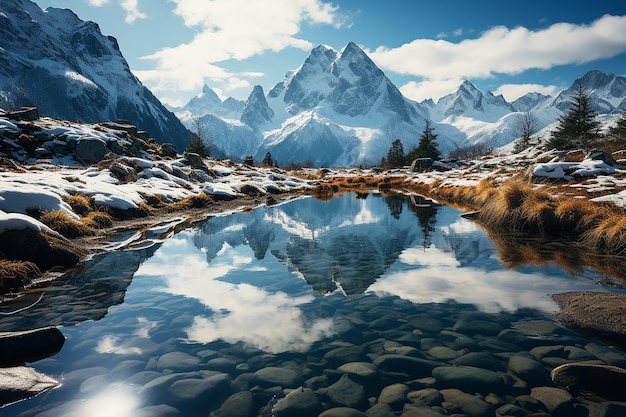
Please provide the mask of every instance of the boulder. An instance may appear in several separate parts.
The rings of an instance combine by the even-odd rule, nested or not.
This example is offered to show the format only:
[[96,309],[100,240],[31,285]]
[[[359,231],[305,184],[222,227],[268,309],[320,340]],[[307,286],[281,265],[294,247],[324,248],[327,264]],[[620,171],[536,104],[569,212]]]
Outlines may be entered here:
[[74,153],[75,159],[86,164],[93,164],[102,161],[107,153],[107,147],[105,142],[97,138],[82,138],[77,141]]
[[48,327],[44,328],[17,332],[4,332],[0,333],[0,363],[0,367],[10,367],[30,363],[54,355],[60,351],[64,344],[65,338],[61,331],[54,327]]
[[366,400],[365,390],[363,386],[351,380],[347,375],[343,375],[337,382],[329,387],[326,395],[335,404],[342,406],[358,408],[363,406],[366,404]]
[[21,107],[18,111],[7,112],[4,116],[10,119],[18,121],[33,121],[39,119],[38,107]]
[[572,363],[559,366],[552,370],[551,375],[552,381],[558,386],[567,390],[574,395],[581,395],[589,399],[597,401],[615,401],[626,402],[626,392],[623,387],[626,387],[626,369],[615,366],[583,363]]
[[488,403],[475,396],[456,389],[446,389],[441,391],[441,393],[445,401],[453,404],[462,410],[464,414],[470,417],[495,417],[495,411],[490,403]]
[[316,395],[311,389],[296,389],[277,402],[273,409],[273,415],[276,417],[317,417],[322,412],[323,408]]
[[431,169],[433,165],[433,159],[431,158],[418,158],[414,160],[413,160],[410,167],[410,171],[415,172],[420,172],[427,171]]
[[497,393],[502,391],[505,386],[501,377],[495,372],[485,369],[468,366],[444,366],[433,369],[432,375],[442,387],[449,388],[457,388],[463,390],[470,390],[474,392],[486,393],[493,392]]
[[531,396],[539,401],[546,409],[550,414],[556,417],[561,417],[559,416],[568,417],[574,415],[574,401],[572,396],[568,391],[554,387],[536,387],[531,389]]

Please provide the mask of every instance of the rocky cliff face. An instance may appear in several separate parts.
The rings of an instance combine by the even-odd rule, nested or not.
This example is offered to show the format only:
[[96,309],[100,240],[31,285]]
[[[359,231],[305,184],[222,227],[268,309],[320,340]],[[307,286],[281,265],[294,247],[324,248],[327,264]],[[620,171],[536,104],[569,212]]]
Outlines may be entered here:
[[97,122],[124,119],[148,131],[158,142],[173,142],[181,152],[189,141],[189,133],[173,113],[167,110],[160,102],[132,73],[120,50],[115,38],[103,35],[96,23],[81,21],[71,10],[52,8],[42,10],[31,0],[3,0],[0,4],[0,48],[4,51],[0,56],[0,107],[10,110],[23,106],[37,106],[42,115],[84,122]]

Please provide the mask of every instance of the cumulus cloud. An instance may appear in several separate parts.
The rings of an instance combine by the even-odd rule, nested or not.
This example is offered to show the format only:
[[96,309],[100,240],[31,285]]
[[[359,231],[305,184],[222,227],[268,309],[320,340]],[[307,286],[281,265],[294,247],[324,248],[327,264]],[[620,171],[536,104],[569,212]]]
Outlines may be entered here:
[[[368,53],[381,68],[401,74],[412,75],[424,79],[427,84],[423,87],[413,83],[403,86],[403,91],[411,91],[416,94],[439,89],[453,81],[468,79],[488,79],[500,74],[515,75],[531,69],[548,69],[558,65],[581,64],[601,59],[611,58],[626,51],[626,39],[623,35],[626,31],[626,16],[616,16],[606,15],[588,25],[578,25],[566,23],[557,23],[544,29],[533,31],[523,27],[518,27],[511,29],[501,26],[490,29],[477,38],[468,39],[455,43],[441,39],[436,40],[418,39],[396,48],[382,46]],[[420,98],[438,97],[440,96],[421,96]]]
[[174,47],[165,48],[143,58],[156,61],[156,69],[152,71],[138,71],[137,75],[157,93],[173,89],[192,91],[202,86],[206,79],[223,82],[227,81],[226,89],[240,87],[246,85],[241,78],[250,76],[230,72],[215,64],[231,59],[241,60],[270,51],[278,52],[286,48],[296,48],[307,50],[313,46],[309,41],[296,37],[304,23],[340,26],[342,22],[337,7],[319,0],[256,0],[252,2],[245,0],[217,0],[200,2],[196,0],[172,0],[176,5],[174,13],[182,18],[185,26],[196,29],[197,33],[191,41]]
[[109,1],[110,0],[88,0],[88,3],[90,6],[99,7],[106,5]]
[[123,0],[119,5],[125,10],[127,14],[125,20],[125,22],[130,24],[134,23],[137,19],[146,19],[147,15],[139,11],[138,6],[138,0]]

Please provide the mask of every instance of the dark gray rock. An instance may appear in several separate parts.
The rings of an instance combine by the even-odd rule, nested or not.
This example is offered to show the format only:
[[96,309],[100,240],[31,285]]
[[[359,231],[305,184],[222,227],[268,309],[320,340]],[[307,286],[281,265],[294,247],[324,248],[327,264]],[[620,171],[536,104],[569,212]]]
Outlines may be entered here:
[[327,410],[321,413],[318,417],[367,417],[367,414],[363,412],[353,408],[347,407],[336,407]]
[[427,351],[428,355],[432,356],[435,360],[447,361],[455,359],[459,357],[458,352],[454,350],[444,346],[437,346],[432,348]]
[[484,352],[470,352],[450,361],[451,364],[459,366],[474,366],[474,367],[486,369],[494,371],[501,371],[506,369],[506,364],[501,360],[488,353]]
[[496,335],[500,333],[503,329],[501,325],[497,323],[489,321],[473,319],[462,319],[457,322],[453,327],[453,331],[469,335],[479,334],[480,335]]
[[396,417],[394,410],[387,404],[375,404],[366,411],[367,417]]
[[280,386],[284,388],[296,388],[302,385],[302,380],[298,373],[291,369],[276,367],[266,367],[255,372],[257,382],[260,386],[265,387]]
[[422,406],[428,406],[439,405],[443,401],[443,397],[440,392],[436,389],[432,388],[427,388],[416,391],[413,391],[408,394],[407,397],[410,402],[415,405]]
[[329,399],[334,403],[341,406],[357,408],[363,407],[367,401],[364,387],[351,379],[348,375],[343,375],[338,381],[329,387],[326,394]]
[[407,374],[414,378],[430,376],[433,369],[442,365],[442,363],[430,360],[407,356],[392,354],[387,355],[383,355],[375,359],[373,363],[380,372]]
[[446,389],[441,391],[441,393],[446,402],[452,403],[462,410],[468,417],[495,417],[495,411],[491,405],[475,396],[456,389]]
[[457,388],[463,390],[469,390],[473,392],[489,393],[490,392],[501,392],[504,388],[504,383],[501,377],[496,373],[492,371],[480,368],[465,366],[454,367],[449,366],[433,368],[432,375],[442,387],[451,388]]
[[376,366],[369,362],[351,362],[340,366],[338,369],[338,371],[360,378],[368,379],[377,378],[378,374]]
[[574,415],[574,401],[572,396],[568,391],[554,387],[535,387],[531,389],[531,396],[538,400],[550,414],[556,417],[568,417]]
[[172,398],[175,404],[181,411],[193,409],[208,408],[213,404],[218,403],[230,395],[230,385],[231,379],[229,375],[220,373],[206,378],[192,378],[182,379],[175,382],[169,387],[168,392]]
[[387,404],[394,409],[399,410],[408,401],[407,396],[410,391],[410,389],[406,384],[397,383],[385,387],[381,392],[378,398],[378,404]]
[[210,413],[210,417],[257,417],[259,411],[255,409],[255,401],[252,393],[248,391],[242,391],[234,394],[227,398],[222,404],[219,409]]
[[200,362],[199,358],[183,352],[170,352],[165,354],[160,357],[157,363],[157,368],[161,370],[167,369],[175,371],[189,371],[197,369]]
[[526,382],[530,386],[537,386],[549,384],[550,379],[548,371],[544,368],[542,364],[536,360],[523,356],[516,355],[510,358],[508,364],[510,370],[517,376]]
[[86,164],[93,164],[101,161],[105,156],[107,152],[107,147],[105,142],[97,138],[84,138],[77,141],[74,153],[75,159]]
[[296,389],[277,402],[273,409],[273,415],[276,417],[316,417],[323,409],[321,404],[316,394],[311,389]]

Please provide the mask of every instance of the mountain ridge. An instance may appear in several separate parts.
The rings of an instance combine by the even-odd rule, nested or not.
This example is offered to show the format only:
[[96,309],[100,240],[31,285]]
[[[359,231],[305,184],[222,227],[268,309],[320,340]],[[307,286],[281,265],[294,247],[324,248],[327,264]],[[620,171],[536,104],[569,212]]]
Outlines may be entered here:
[[124,119],[148,131],[157,141],[174,143],[181,152],[190,139],[190,134],[177,117],[162,104],[132,73],[114,37],[103,35],[96,23],[82,20],[71,10],[50,7],[44,10],[31,0],[3,0],[0,6],[0,47],[3,52],[0,56],[0,108],[13,109],[24,106],[37,106],[42,115],[84,122],[97,122]]
[[[571,87],[554,96],[531,92],[509,103],[503,96],[478,89],[467,79],[455,91],[436,100],[430,99],[419,102],[407,99],[364,52],[353,42],[349,42],[340,52],[321,44],[313,48],[301,66],[287,73],[284,80],[273,86],[265,96],[268,107],[273,111],[274,116],[265,118],[262,130],[255,125],[255,137],[249,141],[244,149],[231,149],[239,152],[237,156],[252,155],[259,161],[268,151],[280,162],[307,162],[319,166],[352,166],[377,164],[386,153],[392,140],[400,138],[406,151],[416,146],[426,119],[430,120],[437,134],[442,155],[455,149],[486,142],[492,147],[510,149],[519,132],[519,117],[529,111],[536,119],[537,135],[545,139],[561,114],[568,109],[577,82],[581,82],[591,96],[604,123],[611,123],[626,106],[626,78],[593,70],[573,82]],[[222,123],[229,124],[231,130],[244,129],[247,123],[240,118],[237,124],[213,117],[207,127],[212,130]],[[217,138],[217,148],[228,138]],[[263,88],[255,85],[256,95]],[[197,114],[193,116],[202,119],[205,115]],[[253,106],[247,112],[255,111]]]

